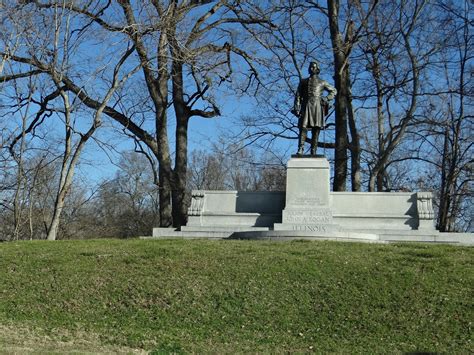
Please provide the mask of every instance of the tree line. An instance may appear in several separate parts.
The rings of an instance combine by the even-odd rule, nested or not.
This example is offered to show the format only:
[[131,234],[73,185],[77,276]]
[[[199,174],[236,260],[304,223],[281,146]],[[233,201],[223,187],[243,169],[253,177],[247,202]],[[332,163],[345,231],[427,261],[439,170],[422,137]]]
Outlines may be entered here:
[[[190,188],[284,189],[284,163],[290,153],[281,146],[296,146],[297,123],[290,113],[294,92],[310,60],[318,60],[329,81],[334,82],[338,92],[325,138],[319,144],[334,163],[333,190],[386,191],[421,189],[435,192],[438,215],[437,226],[441,231],[470,230],[472,207],[472,65],[471,4],[467,1],[416,0],[320,1],[278,0],[259,1],[235,0],[206,1],[190,0],[21,0],[1,3],[0,46],[1,173],[0,179],[2,238],[57,238],[79,234],[108,234],[110,230],[118,236],[148,234],[151,226],[180,226],[186,223]],[[219,117],[226,104],[225,96],[244,97],[255,105],[252,114],[235,117],[223,143],[216,140],[213,151],[188,152],[189,120]],[[82,186],[75,169],[89,164],[91,145],[113,152],[115,145],[105,138],[109,133],[133,143],[134,153],[121,153],[117,174],[92,186]]]

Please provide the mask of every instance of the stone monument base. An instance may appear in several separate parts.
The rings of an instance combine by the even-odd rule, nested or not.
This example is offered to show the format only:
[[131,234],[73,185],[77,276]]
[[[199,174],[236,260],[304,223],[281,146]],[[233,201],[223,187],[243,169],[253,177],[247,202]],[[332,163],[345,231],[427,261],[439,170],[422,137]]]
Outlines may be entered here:
[[331,208],[331,202],[329,184],[330,186],[330,170],[329,163],[325,157],[321,156],[306,155],[302,156],[297,155],[293,155],[287,165],[287,173],[285,201],[285,207],[282,213],[282,223],[275,223],[273,229],[277,231],[315,232],[323,235],[336,232],[340,230],[339,225],[334,223],[333,218],[333,212]]
[[429,242],[474,245],[474,233],[440,233],[435,228],[431,192],[331,192],[329,164],[325,157],[303,156],[295,156],[288,163],[286,192],[207,191],[201,190],[193,191],[191,205],[188,211],[188,223],[179,230],[168,228],[153,228],[153,238],[213,238],[288,240],[294,239],[355,241],[364,242]]

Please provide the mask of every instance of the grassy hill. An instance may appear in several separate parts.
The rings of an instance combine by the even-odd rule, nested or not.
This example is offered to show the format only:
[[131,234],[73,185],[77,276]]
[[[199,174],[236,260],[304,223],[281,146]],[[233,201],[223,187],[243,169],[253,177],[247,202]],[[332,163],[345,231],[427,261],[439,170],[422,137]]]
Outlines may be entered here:
[[451,353],[472,353],[473,289],[473,248],[437,245],[401,244],[394,245],[327,242],[292,242],[288,243],[186,240],[163,241],[143,240],[96,240],[92,241],[26,242],[0,244],[0,352],[51,351],[83,351],[117,353],[149,351],[156,353],[217,352],[342,352],[355,353],[432,351]]

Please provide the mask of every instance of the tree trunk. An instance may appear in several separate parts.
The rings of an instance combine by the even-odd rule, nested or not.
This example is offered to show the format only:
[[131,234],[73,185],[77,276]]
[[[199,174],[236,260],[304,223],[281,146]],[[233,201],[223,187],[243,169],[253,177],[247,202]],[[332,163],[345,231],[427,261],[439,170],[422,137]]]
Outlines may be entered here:
[[347,163],[348,159],[347,150],[348,145],[347,134],[348,91],[346,85],[348,81],[347,72],[344,68],[346,64],[346,57],[344,44],[338,23],[339,1],[335,0],[327,0],[328,8],[329,24],[335,64],[335,73],[334,77],[335,81],[335,85],[338,92],[336,97],[335,106],[335,120],[336,130],[334,180],[333,191],[346,191],[347,169]]
[[154,81],[150,73],[147,77],[147,81],[151,97],[153,98],[156,110],[156,116],[157,152],[157,159],[159,163],[159,173],[160,187],[159,200],[160,222],[160,227],[169,227],[173,224],[172,217],[172,184],[173,176],[169,146],[167,127],[168,89],[168,81],[169,77],[168,66],[168,37],[165,31],[160,34],[158,50],[158,79]]
[[[53,208],[53,215],[48,229],[47,240],[56,240],[58,232],[60,219],[64,205],[64,202],[72,180],[75,162],[74,159],[69,163],[71,157],[72,141],[71,113],[71,109],[68,95],[61,89],[61,96],[63,100],[65,120],[65,133],[64,150],[60,174],[58,190]],[[79,144],[78,149],[82,146]]]
[[377,159],[373,168],[370,175],[368,188],[369,192],[383,191],[383,180],[384,164],[380,164],[384,158],[385,154],[385,135],[384,124],[383,105],[383,101],[382,84],[380,78],[380,68],[377,59],[374,57],[372,74],[374,78],[376,83],[377,95],[377,140],[378,144]]
[[22,115],[22,127],[20,149],[18,156],[15,155],[13,149],[11,151],[12,156],[16,161],[18,165],[17,170],[17,176],[16,185],[13,204],[14,208],[14,227],[13,240],[18,240],[19,239],[23,207],[22,202],[23,198],[20,197],[20,193],[24,195],[26,186],[25,186],[24,168],[24,164],[23,155],[26,148],[26,130],[27,118],[26,113]]
[[[378,160],[381,160],[384,155],[385,146],[384,142],[385,138],[384,122],[383,105],[383,94],[381,78],[381,71],[379,63],[375,53],[374,55],[373,72],[374,79],[375,77],[377,96],[377,108],[378,148]],[[381,166],[379,170],[375,174],[376,181],[377,191],[383,191],[383,182],[384,166]]]
[[441,177],[440,200],[438,216],[437,227],[441,232],[446,232],[448,228],[448,222],[449,200],[449,195],[447,186],[448,184],[447,180],[448,178],[446,172],[448,161],[449,137],[448,128],[446,128],[444,139],[443,155],[441,167]]
[[355,119],[354,112],[352,105],[352,96],[351,85],[349,81],[350,75],[349,68],[349,64],[347,64],[346,69],[347,70],[346,77],[348,81],[346,84],[349,92],[348,107],[348,115],[351,138],[350,150],[351,154],[351,183],[352,191],[356,192],[361,190],[361,172],[360,161],[361,157],[360,138],[358,133]]
[[58,235],[59,227],[60,220],[64,205],[65,198],[70,187],[69,183],[68,186],[64,186],[60,187],[60,190],[57,196],[54,207],[53,216],[50,224],[48,230],[47,236],[47,240],[56,240]]
[[[54,206],[53,216],[48,229],[47,240],[56,240],[58,234],[61,215],[64,208],[64,203],[73,182],[74,172],[83,148],[88,140],[93,134],[99,125],[98,118],[102,112],[97,110],[95,119],[93,124],[85,134],[83,134],[77,146],[73,152],[72,149],[72,131],[68,123],[66,127],[66,134],[65,149],[62,166],[61,167],[59,187]],[[69,109],[67,108],[66,111],[66,116],[68,116]],[[68,119],[67,122],[71,122]]]
[[183,64],[181,59],[185,56],[178,48],[177,42],[171,46],[173,59],[172,72],[173,104],[177,122],[176,133],[176,152],[173,182],[172,200],[173,202],[173,226],[178,228],[186,224],[187,220],[186,186],[187,176],[188,133],[189,110],[184,99]]
[[373,169],[370,174],[368,186],[368,191],[371,192],[375,192],[376,186],[376,182],[378,174],[376,170]]
[[173,177],[167,132],[167,119],[166,106],[161,104],[157,111],[156,126],[157,138],[158,146],[157,159],[159,163],[159,181],[160,185],[159,195],[160,227],[170,227],[172,224],[172,211],[171,194]]
[[52,219],[48,229],[47,240],[56,240],[58,234],[61,215],[64,208],[64,203],[73,181],[74,171],[84,145],[95,130],[95,128],[91,128],[81,139],[75,151],[71,155],[70,144],[70,137],[67,137],[66,148],[60,175],[60,183],[56,197]]
[[186,224],[187,220],[186,186],[187,170],[187,140],[188,118],[185,116],[178,119],[178,124],[176,132],[176,159],[174,172],[173,201],[173,227],[179,227]]
[[[136,50],[141,63],[146,84],[155,109],[155,117],[156,149],[151,149],[159,164],[158,170],[159,184],[159,205],[160,227],[168,227],[172,225],[171,201],[172,173],[167,127],[168,91],[168,82],[169,76],[168,67],[169,63],[168,38],[165,21],[169,20],[168,16],[164,16],[162,20],[163,24],[157,47],[157,66],[156,74],[151,68],[151,61],[148,55],[144,39],[140,31],[134,31],[130,36],[136,46]],[[137,23],[133,9],[129,0],[124,0],[118,2],[122,9],[128,25],[131,28],[135,28]],[[154,5],[159,3],[153,1]]]
[[159,178],[160,182],[159,199],[159,204],[160,226],[163,227],[169,227],[172,225],[171,190],[171,183],[172,177],[170,172],[168,168],[163,167],[163,164],[159,164]]

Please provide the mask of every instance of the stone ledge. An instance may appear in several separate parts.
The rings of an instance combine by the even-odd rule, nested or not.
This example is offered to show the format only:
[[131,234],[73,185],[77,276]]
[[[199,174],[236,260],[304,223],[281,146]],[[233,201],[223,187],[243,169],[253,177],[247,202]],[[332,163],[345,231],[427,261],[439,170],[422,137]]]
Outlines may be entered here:
[[252,231],[246,232],[236,232],[232,234],[229,239],[244,239],[251,240],[253,239],[258,240],[262,239],[271,240],[339,240],[352,241],[375,242],[379,241],[378,236],[375,234],[364,233],[342,232],[328,233],[305,231],[272,230],[274,231],[262,232],[256,232]]
[[214,231],[210,230],[202,231],[178,231],[174,228],[154,228],[152,237],[144,237],[140,239],[191,239],[196,238],[219,239],[223,239],[229,237],[234,231],[220,231],[218,230]]
[[181,229],[182,232],[210,232],[208,231],[215,232],[228,232],[233,233],[239,231],[266,231],[271,230],[267,227],[252,227],[237,225],[234,226],[230,225],[216,225],[211,227],[207,226],[182,226]]
[[326,240],[352,242],[381,243],[403,243],[407,242],[424,243],[432,243],[447,244],[465,246],[474,246],[474,233],[440,233],[436,231],[432,233],[420,231],[378,230],[354,231],[342,231],[330,233],[326,233],[302,231],[285,231],[265,230],[250,227],[245,231],[240,231],[236,229],[230,230],[221,230],[217,225],[215,230],[211,230],[208,226],[202,230],[188,231],[177,231],[172,228],[154,228],[152,237],[141,237],[141,239],[197,239],[201,238],[208,239],[233,239],[256,240],[282,241],[301,240]]
[[216,216],[221,217],[252,217],[261,216],[278,217],[282,214],[275,213],[271,213],[249,212],[217,212],[219,211],[214,212],[210,212],[204,211],[198,216],[207,217],[212,217]]
[[399,214],[377,213],[364,214],[360,213],[358,214],[352,213],[333,213],[333,218],[363,218],[367,219],[372,218],[382,218],[399,219],[403,219],[412,218],[414,217],[407,214],[401,215],[403,214]]
[[322,158],[315,158],[311,159],[308,158],[304,159],[290,159],[288,162],[287,168],[290,169],[322,169],[329,170],[329,163],[326,159]]

